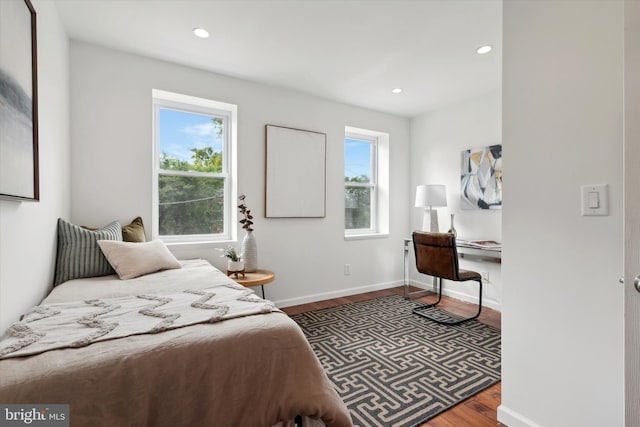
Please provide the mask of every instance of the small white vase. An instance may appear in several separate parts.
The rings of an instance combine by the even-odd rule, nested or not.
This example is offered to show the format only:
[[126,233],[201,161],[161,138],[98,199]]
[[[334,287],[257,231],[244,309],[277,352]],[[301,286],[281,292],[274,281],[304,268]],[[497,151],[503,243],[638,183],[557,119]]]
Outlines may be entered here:
[[242,259],[244,260],[245,272],[256,272],[258,263],[257,260],[257,249],[255,237],[253,235],[252,231],[247,231],[242,243]]

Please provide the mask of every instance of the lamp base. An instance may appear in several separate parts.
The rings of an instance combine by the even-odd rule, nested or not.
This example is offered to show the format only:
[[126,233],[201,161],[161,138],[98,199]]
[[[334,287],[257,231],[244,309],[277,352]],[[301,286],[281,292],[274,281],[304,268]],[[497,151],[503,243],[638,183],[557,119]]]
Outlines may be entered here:
[[430,231],[433,233],[439,233],[438,214],[437,210],[435,209],[431,209],[430,216]]
[[425,209],[423,219],[422,230],[425,231],[435,232],[435,233],[439,232],[438,213],[436,209],[431,208]]

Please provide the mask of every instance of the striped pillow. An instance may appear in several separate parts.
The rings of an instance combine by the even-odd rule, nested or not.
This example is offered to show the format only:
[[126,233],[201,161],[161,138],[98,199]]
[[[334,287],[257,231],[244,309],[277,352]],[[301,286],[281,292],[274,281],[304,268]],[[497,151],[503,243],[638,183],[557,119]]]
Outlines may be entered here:
[[103,254],[97,243],[98,240],[113,240],[122,241],[122,232],[120,223],[115,221],[100,229],[94,230],[88,230],[58,218],[58,240],[54,286],[73,279],[108,275],[115,273],[113,269]]

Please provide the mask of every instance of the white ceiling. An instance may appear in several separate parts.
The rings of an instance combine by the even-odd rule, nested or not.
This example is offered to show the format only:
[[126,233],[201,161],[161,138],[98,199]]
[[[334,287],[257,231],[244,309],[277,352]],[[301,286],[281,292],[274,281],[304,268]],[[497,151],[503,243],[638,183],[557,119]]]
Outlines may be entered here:
[[[59,13],[70,38],[80,40],[261,83],[290,88],[346,103],[408,117],[412,117],[455,102],[499,88],[501,80],[502,30],[502,0],[240,0],[232,1],[210,0],[55,0]],[[192,32],[193,27],[205,27],[212,35],[207,39],[197,39]],[[493,52],[478,56],[475,48],[486,44],[494,45]],[[405,91],[398,95],[391,93],[394,87],[402,87]]]

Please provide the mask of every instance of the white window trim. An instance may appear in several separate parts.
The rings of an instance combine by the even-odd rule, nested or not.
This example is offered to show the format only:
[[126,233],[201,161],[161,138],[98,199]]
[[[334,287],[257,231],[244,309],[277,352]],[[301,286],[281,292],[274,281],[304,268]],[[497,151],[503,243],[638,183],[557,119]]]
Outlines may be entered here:
[[[237,241],[237,227],[233,226],[237,221],[237,211],[236,207],[237,189],[237,105],[169,92],[152,89],[153,139],[152,162],[152,237],[161,239],[168,244],[210,243],[231,242]],[[224,177],[226,181],[224,199],[225,199],[223,233],[215,234],[172,236],[159,236],[159,195],[158,176],[164,173],[160,168],[160,159],[159,138],[157,126],[159,117],[159,112],[162,107],[183,111],[225,117],[228,126],[223,127],[223,173],[171,171],[165,174],[175,175]]]
[[345,126],[345,137],[351,134],[377,139],[376,156],[377,161],[375,165],[376,177],[375,224],[371,231],[362,230],[358,233],[354,233],[355,230],[345,230],[344,240],[354,240],[384,238],[389,237],[389,221],[390,203],[389,178],[390,174],[389,165],[389,134],[377,131],[349,126]]

